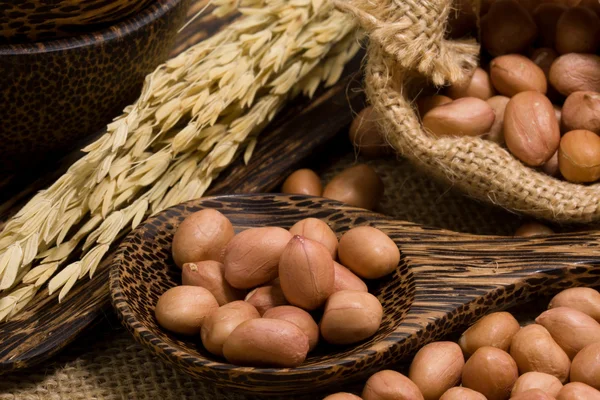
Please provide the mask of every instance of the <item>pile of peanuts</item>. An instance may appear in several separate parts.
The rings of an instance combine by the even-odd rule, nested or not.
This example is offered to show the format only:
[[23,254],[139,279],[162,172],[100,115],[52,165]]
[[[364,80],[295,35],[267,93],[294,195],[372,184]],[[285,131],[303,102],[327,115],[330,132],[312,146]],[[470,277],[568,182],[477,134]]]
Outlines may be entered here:
[[[483,2],[480,26],[480,35],[482,47],[482,64],[467,80],[443,89],[441,93],[417,98],[416,103],[424,128],[435,136],[480,136],[504,146],[522,163],[556,177],[562,177],[569,182],[584,183],[597,182],[600,178],[600,59],[597,53],[600,47],[600,4],[597,0],[539,1],[496,0]],[[386,151],[383,139],[376,129],[377,118],[370,107],[360,112],[349,137],[365,155],[380,154]],[[471,31],[455,24],[476,24],[474,18],[459,18],[451,21],[451,30],[464,33]],[[469,1],[461,0],[463,16],[471,6]]]
[[157,323],[166,330],[183,335],[199,336],[206,350],[236,365],[279,367],[296,367],[303,363],[308,353],[314,349],[320,338],[333,345],[347,345],[363,341],[378,332],[383,316],[383,308],[379,300],[369,292],[364,280],[379,279],[393,272],[399,264],[400,252],[395,243],[380,230],[365,225],[347,230],[339,240],[327,223],[315,218],[301,219],[288,230],[278,227],[262,227],[246,229],[236,235],[229,219],[217,210],[205,209],[189,215],[177,229],[172,242],[172,253],[175,264],[182,269],[182,286],[173,287],[161,295],[154,310]]
[[301,169],[294,172],[285,180],[282,186],[282,192],[289,194],[298,194],[316,196],[320,196],[338,201],[356,207],[372,210],[376,207],[384,193],[384,186],[382,181],[375,170],[370,166],[366,164],[358,164],[345,169],[331,179],[331,180],[323,189],[321,179],[313,170],[307,169]]
[[600,400],[600,292],[590,288],[573,288],[562,291],[551,300],[548,309],[536,318],[535,323],[522,327],[508,311],[489,314],[478,321],[463,333],[458,342],[434,342],[422,347],[414,357],[407,376],[393,370],[383,370],[371,376],[366,383],[361,397],[348,393],[338,393],[328,396],[327,400],[447,400]]

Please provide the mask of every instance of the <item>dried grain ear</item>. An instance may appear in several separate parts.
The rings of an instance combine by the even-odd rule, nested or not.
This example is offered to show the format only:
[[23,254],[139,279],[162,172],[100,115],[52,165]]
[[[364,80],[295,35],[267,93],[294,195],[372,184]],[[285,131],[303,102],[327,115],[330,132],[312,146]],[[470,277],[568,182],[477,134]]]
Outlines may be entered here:
[[[328,6],[321,0],[314,0],[291,5],[278,3],[248,2],[243,16],[222,30],[162,65],[146,77],[139,99],[108,125],[106,133],[83,149],[85,155],[70,166],[69,170],[47,189],[38,193],[5,225],[0,238],[0,322],[13,315],[26,305],[41,284],[49,280],[51,289],[60,292],[59,299],[64,298],[77,280],[86,275],[92,276],[108,247],[146,217],[170,206],[202,196],[218,174],[243,152],[246,163],[256,145],[256,137],[293,95],[304,93],[312,95],[320,84],[331,85],[340,78],[344,65],[360,50],[352,18]],[[220,15],[236,10],[236,2],[218,2],[215,13]],[[12,286],[26,278],[25,288],[14,290]],[[66,263],[81,248],[81,259]],[[252,8],[259,8],[261,12],[252,12]]]

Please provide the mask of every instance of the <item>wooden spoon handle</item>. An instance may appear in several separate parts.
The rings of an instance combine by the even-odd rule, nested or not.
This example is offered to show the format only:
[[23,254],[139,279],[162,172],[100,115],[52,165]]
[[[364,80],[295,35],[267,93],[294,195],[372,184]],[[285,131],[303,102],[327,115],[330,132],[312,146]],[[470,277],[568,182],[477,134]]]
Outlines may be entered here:
[[412,304],[403,321],[389,338],[399,350],[389,362],[398,362],[427,342],[441,338],[473,322],[486,313],[508,308],[518,303],[524,303],[534,295],[549,294],[574,286],[591,286],[600,284],[600,232],[596,231],[559,234],[543,237],[508,237],[471,235],[421,227],[407,222],[381,220],[371,222],[391,236],[401,249],[403,263],[407,266],[414,284],[414,295]]
[[[547,294],[574,286],[592,286],[600,283],[600,231],[557,234],[544,237],[509,237],[472,235],[421,226],[410,222],[393,220],[379,214],[341,205],[325,199],[298,197],[270,200],[276,207],[285,207],[288,211],[277,223],[290,223],[300,215],[306,217],[310,216],[328,220],[339,234],[354,226],[369,224],[382,230],[393,239],[401,251],[401,263],[394,276],[383,279],[380,287],[374,285],[380,299],[393,304],[388,306],[381,330],[388,333],[368,353],[365,363],[374,366],[372,370],[404,360],[424,344],[441,338],[473,322],[486,313],[503,309],[526,301],[534,295]],[[232,203],[243,200],[238,197]],[[276,206],[279,200],[283,205]]]

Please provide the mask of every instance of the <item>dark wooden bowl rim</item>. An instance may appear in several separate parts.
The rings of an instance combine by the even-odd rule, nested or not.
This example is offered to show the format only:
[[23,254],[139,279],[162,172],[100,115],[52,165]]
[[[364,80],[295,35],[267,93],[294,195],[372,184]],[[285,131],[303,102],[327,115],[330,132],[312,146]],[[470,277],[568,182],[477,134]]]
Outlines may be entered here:
[[61,51],[93,46],[126,37],[133,32],[137,31],[154,21],[163,17],[169,10],[173,8],[183,0],[155,0],[136,14],[117,23],[96,31],[48,41],[28,43],[0,45],[0,56],[5,55],[20,55],[44,53],[48,52]]

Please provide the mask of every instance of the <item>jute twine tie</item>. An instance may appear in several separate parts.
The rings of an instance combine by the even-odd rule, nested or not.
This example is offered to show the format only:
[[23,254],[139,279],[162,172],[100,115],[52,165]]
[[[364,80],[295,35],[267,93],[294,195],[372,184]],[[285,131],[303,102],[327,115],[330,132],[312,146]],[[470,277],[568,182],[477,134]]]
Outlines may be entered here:
[[[452,0],[335,0],[337,8],[353,14],[370,39],[365,70],[367,96],[381,117],[381,128],[390,144],[401,154],[419,167],[439,178],[447,181],[474,198],[491,202],[508,209],[542,219],[563,223],[585,223],[600,220],[600,186],[573,184],[555,179],[522,164],[505,149],[493,142],[474,137],[450,137],[434,138],[424,130],[412,102],[425,84],[439,86],[460,81],[476,67],[480,48],[474,39],[450,40],[444,38],[447,18],[452,10]],[[474,10],[479,10],[479,1],[473,1]]]

